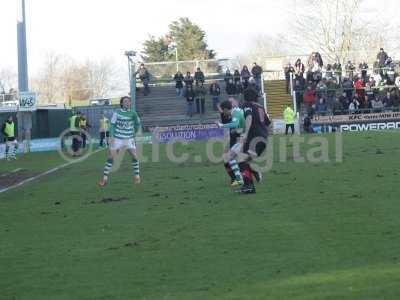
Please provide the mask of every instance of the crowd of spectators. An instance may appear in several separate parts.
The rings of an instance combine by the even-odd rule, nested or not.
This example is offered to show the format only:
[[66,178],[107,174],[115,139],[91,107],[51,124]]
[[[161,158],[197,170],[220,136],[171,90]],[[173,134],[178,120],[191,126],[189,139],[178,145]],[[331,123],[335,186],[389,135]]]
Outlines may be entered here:
[[311,54],[305,65],[299,58],[294,65],[288,64],[285,68],[285,73],[287,84],[287,92],[290,93],[290,81],[293,77],[292,85],[293,91],[296,95],[297,107],[310,116],[316,115],[335,115],[365,113],[388,111],[398,111],[400,106],[400,83],[399,64],[394,62],[383,49],[380,49],[375,62],[371,69],[364,60],[357,66],[352,61],[348,61],[343,69],[340,63],[330,64],[325,65],[321,56],[317,51]]
[[220,97],[223,87],[228,96],[236,96],[242,94],[245,89],[252,88],[261,93],[262,75],[263,69],[255,62],[250,72],[247,66],[243,66],[242,70],[236,69],[232,73],[230,69],[227,69],[225,74],[223,86],[220,85],[217,80],[213,81],[207,89],[205,86],[205,76],[201,68],[197,68],[194,76],[188,71],[185,76],[179,71],[174,75],[176,94],[179,97],[185,97],[187,102],[187,115],[191,117],[195,114],[205,114],[205,103],[207,94],[211,96],[213,109],[214,111],[218,111],[218,105],[220,101]]

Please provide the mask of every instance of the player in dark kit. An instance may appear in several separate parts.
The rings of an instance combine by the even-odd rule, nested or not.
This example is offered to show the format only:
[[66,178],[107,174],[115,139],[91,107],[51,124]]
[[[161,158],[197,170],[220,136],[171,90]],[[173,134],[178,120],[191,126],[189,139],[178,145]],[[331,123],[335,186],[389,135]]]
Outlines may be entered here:
[[244,93],[244,98],[245,102],[243,106],[244,115],[246,124],[244,133],[240,139],[240,141],[243,146],[242,150],[243,156],[239,164],[240,170],[242,174],[244,183],[239,193],[247,194],[251,194],[256,192],[253,180],[253,175],[258,182],[261,181],[262,174],[251,167],[250,163],[256,158],[261,156],[265,151],[267,146],[268,126],[271,124],[263,106],[257,103],[258,95],[258,91],[251,89],[246,89]]

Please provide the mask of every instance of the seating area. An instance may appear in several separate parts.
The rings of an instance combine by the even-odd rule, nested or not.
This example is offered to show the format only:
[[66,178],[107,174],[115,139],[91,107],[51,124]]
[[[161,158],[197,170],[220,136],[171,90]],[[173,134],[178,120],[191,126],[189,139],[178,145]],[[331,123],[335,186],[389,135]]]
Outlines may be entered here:
[[[196,114],[191,118],[187,116],[186,112],[187,108],[187,103],[185,98],[176,95],[175,84],[169,84],[171,85],[158,86],[156,85],[151,87],[151,92],[148,96],[143,96],[142,93],[137,93],[137,100],[136,107],[137,111],[141,117],[144,125],[147,128],[162,126],[194,124],[211,123],[216,121],[219,117],[218,113],[214,111],[212,107],[212,100],[210,95],[206,95],[205,108],[205,115]],[[221,89],[221,99],[226,99],[227,95],[224,90]],[[207,90],[209,86],[207,82],[205,86]]]
[[398,111],[400,107],[400,63],[393,60],[381,49],[377,56],[377,60],[371,68],[365,61],[358,64],[348,61],[343,71],[340,64],[330,64],[324,65],[321,56],[317,53],[313,53],[307,63],[307,67],[298,59],[294,66],[288,65],[285,70],[287,80],[293,79],[293,91],[296,97],[297,107],[303,114],[312,117],[316,115],[340,115],[366,113],[372,113],[390,111]]

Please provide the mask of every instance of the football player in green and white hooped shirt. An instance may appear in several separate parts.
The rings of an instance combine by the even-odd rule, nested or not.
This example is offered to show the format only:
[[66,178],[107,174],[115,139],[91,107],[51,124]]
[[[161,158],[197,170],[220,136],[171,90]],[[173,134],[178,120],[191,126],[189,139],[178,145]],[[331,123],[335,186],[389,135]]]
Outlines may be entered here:
[[242,177],[237,160],[238,155],[241,153],[241,146],[238,142],[240,137],[243,133],[245,129],[245,121],[244,114],[243,110],[239,106],[239,104],[237,100],[231,97],[230,96],[229,100],[222,102],[219,107],[222,114],[231,117],[231,122],[223,124],[218,123],[219,128],[225,128],[230,130],[230,137],[229,148],[225,150],[223,157],[225,168],[232,181],[231,183],[232,187],[236,187],[242,185],[243,181]]
[[131,98],[126,96],[121,98],[120,103],[121,109],[114,113],[111,119],[110,126],[110,146],[108,152],[108,158],[104,170],[102,180],[97,184],[100,186],[104,186],[107,184],[110,171],[112,167],[115,157],[120,149],[126,148],[128,152],[132,157],[133,177],[135,185],[141,183],[140,174],[140,169],[135,140],[135,135],[141,128],[140,120],[137,114],[134,110],[131,110]]

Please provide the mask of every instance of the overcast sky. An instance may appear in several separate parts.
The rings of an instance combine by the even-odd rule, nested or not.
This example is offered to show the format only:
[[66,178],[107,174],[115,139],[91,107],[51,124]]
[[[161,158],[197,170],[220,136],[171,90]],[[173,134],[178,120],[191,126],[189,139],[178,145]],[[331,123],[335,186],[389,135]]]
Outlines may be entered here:
[[[249,42],[256,36],[262,34],[276,35],[285,34],[293,17],[293,6],[287,6],[288,1],[295,2],[295,0],[248,0],[244,1],[220,0],[109,0],[27,0],[27,23],[29,70],[32,74],[38,70],[45,54],[52,51],[69,55],[77,59],[94,58],[112,58],[122,63],[124,51],[128,49],[141,50],[143,41],[149,34],[158,36],[166,33],[169,23],[181,17],[188,17],[203,28],[206,32],[209,46],[217,51],[219,57],[232,57],[245,52],[248,48]],[[16,34],[17,4],[18,0],[0,0],[0,31],[1,35],[0,58],[0,67],[15,67],[17,63]],[[398,0],[368,0],[368,9],[374,10],[386,4],[385,13],[391,15],[398,11]]]

